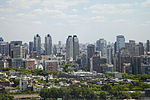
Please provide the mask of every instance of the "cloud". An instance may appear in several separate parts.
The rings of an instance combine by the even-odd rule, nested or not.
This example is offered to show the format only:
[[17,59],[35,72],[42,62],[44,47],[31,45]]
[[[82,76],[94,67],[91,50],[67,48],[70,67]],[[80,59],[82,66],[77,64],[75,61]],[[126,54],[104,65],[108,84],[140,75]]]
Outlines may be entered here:
[[20,9],[28,9],[32,7],[32,6],[36,4],[40,4],[41,1],[39,0],[7,0],[6,2],[10,7]]
[[140,25],[142,26],[146,26],[150,25],[150,21],[147,21],[141,24]]
[[125,19],[115,19],[117,20],[113,20],[112,22],[119,23],[125,23],[129,21]]
[[0,8],[0,13],[8,13],[15,12],[15,10],[10,8]]
[[66,9],[72,6],[73,6],[83,3],[87,3],[91,0],[42,0],[44,1],[40,4],[43,6],[48,7],[46,6],[50,7],[50,6],[55,8],[56,9]]
[[78,12],[78,10],[76,9],[72,9],[73,12]]
[[150,0],[147,0],[143,2],[140,4],[144,7],[146,7],[150,6]]
[[83,9],[88,11],[89,10],[92,12],[90,13],[99,14],[105,14],[103,13],[110,14],[128,14],[134,12],[134,10],[133,9],[129,9],[129,7],[132,5],[128,4],[95,4],[97,5],[93,5],[88,8],[85,8]]
[[17,12],[16,17],[23,18],[34,18],[36,16],[34,14],[26,13],[18,13]]
[[[64,13],[64,12],[58,9],[51,9],[46,8],[42,9],[35,9],[31,12],[34,14],[39,14],[51,17],[52,18],[60,18],[63,19],[61,18],[66,19],[70,19],[79,18],[79,15],[73,14],[74,15]],[[74,10],[75,10],[75,9],[74,8]]]
[[103,16],[94,16],[96,17],[92,17],[91,19],[96,22],[106,22],[108,20]]
[[34,21],[31,23],[36,24],[38,24],[39,25],[43,23],[40,21]]

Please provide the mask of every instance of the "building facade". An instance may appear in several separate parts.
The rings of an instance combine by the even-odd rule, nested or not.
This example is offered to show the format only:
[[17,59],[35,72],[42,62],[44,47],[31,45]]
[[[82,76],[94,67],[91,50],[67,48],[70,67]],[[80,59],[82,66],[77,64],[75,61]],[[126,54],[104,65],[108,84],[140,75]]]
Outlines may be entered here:
[[73,61],[73,40],[72,36],[68,36],[66,43],[66,60],[69,61]]
[[91,44],[90,43],[87,47],[87,63],[88,71],[90,71],[91,63],[90,65],[90,60],[93,56],[95,52],[95,45]]
[[75,60],[76,61],[79,55],[79,41],[76,35],[74,35],[73,38],[73,60]]
[[117,36],[116,45],[116,50],[118,53],[121,48],[125,48],[125,37],[123,35],[119,35]]
[[52,39],[49,33],[45,38],[45,55],[50,55],[48,56],[52,55]]
[[100,39],[96,41],[96,51],[100,51],[102,57],[107,57],[107,41],[103,39]]
[[37,56],[41,56],[41,37],[37,34],[38,35],[34,36],[34,51],[36,51],[37,55]]

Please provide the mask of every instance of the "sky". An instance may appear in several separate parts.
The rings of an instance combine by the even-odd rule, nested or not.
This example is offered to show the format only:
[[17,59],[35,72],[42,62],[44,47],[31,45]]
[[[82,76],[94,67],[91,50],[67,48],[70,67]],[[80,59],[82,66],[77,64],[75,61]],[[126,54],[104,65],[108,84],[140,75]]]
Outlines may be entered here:
[[69,34],[70,35],[77,35],[79,39],[80,43],[94,43],[97,39],[103,38],[109,42],[113,42],[116,40],[116,36],[121,34],[125,36],[126,41],[131,40],[136,40],[136,42],[146,42],[146,40],[150,40],[150,0],[0,0],[0,36],[6,41],[21,40],[25,42],[33,41],[33,37],[38,33],[41,37],[41,38],[44,43],[44,38],[47,34],[51,35],[53,43],[57,43],[59,41],[65,42]]

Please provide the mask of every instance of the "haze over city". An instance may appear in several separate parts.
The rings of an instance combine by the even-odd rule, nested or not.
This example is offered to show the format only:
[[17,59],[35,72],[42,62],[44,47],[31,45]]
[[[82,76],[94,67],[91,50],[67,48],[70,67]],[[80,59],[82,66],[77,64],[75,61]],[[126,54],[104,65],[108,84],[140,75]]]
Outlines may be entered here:
[[52,37],[53,43],[57,43],[59,40],[65,42],[68,35],[77,35],[81,43],[94,42],[100,38],[104,38],[108,41],[113,42],[115,41],[117,35],[121,34],[125,36],[127,41],[132,39],[137,41],[146,42],[145,40],[150,39],[148,38],[150,31],[150,0],[0,0],[0,36],[4,38],[5,41],[20,40],[24,42],[28,42],[33,40],[34,35],[39,34],[42,38],[42,42],[43,42],[45,35],[49,33]]

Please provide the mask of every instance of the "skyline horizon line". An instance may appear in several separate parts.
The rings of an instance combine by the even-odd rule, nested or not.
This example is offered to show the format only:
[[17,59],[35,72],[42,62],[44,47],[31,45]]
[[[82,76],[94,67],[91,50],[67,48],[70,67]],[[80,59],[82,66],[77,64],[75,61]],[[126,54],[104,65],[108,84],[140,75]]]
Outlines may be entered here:
[[[85,42],[80,42],[80,40],[83,40],[79,38],[79,35],[75,34],[71,34],[67,35],[65,39],[66,39],[66,40],[62,40],[64,41],[60,40],[57,40],[56,42],[56,39],[54,43],[53,38],[53,37],[50,33],[42,34],[44,33],[34,33],[33,38],[34,40],[34,35],[35,36],[38,34],[41,38],[41,43],[44,43],[45,39],[45,37],[49,34],[51,36],[52,40],[52,44],[58,44],[59,41],[61,41],[62,45],[63,44],[66,44],[67,37],[68,39],[68,36],[72,36],[76,35],[78,37],[80,45],[81,44],[95,44],[97,40],[102,39],[106,40],[108,42],[106,43],[111,43],[112,44],[113,42],[114,44],[117,38],[116,37],[120,35],[123,35],[125,38],[125,42],[129,42],[129,40],[133,40],[137,43],[141,42],[145,44],[147,40],[150,40],[150,39],[145,39],[145,41],[139,41],[141,40],[137,41],[137,39],[129,39],[125,37],[127,36],[123,34],[119,34],[115,36],[113,37],[115,37],[114,41],[110,40],[112,41],[109,41],[105,38],[107,37],[105,37],[94,39],[92,40],[96,40],[91,42],[87,41],[86,42],[84,41]],[[1,35],[0,37],[2,37],[5,42],[18,41],[22,41],[23,43],[27,43],[35,41],[33,40],[28,40],[26,41],[19,39],[13,40],[15,39],[11,40],[7,40],[4,36]]]

